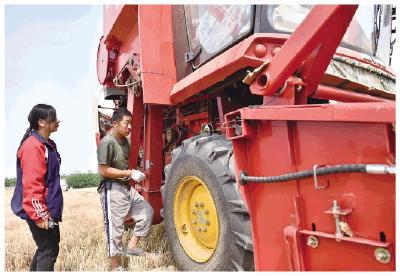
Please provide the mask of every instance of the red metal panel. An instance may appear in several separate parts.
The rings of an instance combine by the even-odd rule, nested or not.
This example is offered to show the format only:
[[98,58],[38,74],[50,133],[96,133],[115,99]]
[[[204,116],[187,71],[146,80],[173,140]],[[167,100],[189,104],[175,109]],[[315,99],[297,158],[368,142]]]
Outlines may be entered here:
[[119,53],[117,65],[117,72],[120,72],[127,62],[129,58],[131,58],[133,54],[140,54],[139,35],[138,24],[134,24],[133,26],[127,34],[124,40],[119,48]]
[[103,8],[103,34],[106,38],[107,37],[111,30],[116,20],[120,14],[124,5],[104,5]]
[[173,48],[172,19],[172,6],[168,5],[139,5],[139,22],[141,55],[140,57],[142,69],[142,79],[144,95],[144,103],[170,104],[170,92],[173,86],[176,82],[176,71]]
[[111,42],[120,45],[126,40],[126,37],[131,30],[137,23],[137,12],[138,8],[137,5],[115,5],[109,5],[104,8],[104,35],[106,38],[106,43]]
[[[285,270],[289,270],[288,256],[285,249],[285,237],[284,229],[288,226],[290,226],[292,221],[291,216],[294,212],[292,202],[294,198],[298,195],[298,188],[295,181],[291,181],[275,185],[268,185],[267,188],[262,185],[256,185],[250,184],[245,187],[250,197],[245,200],[248,204],[252,225],[252,235],[254,243],[255,261],[256,270],[275,270],[280,271]],[[269,139],[262,140],[260,139],[246,143],[245,149],[238,152],[234,143],[234,153],[238,169],[240,165],[238,161],[245,151],[248,158],[248,165],[244,169],[249,175],[265,175],[266,173],[276,175],[280,171],[288,172],[297,170],[292,162],[292,158],[290,149],[287,143],[288,133],[286,122],[264,122],[260,124],[259,132]],[[265,168],[269,168],[268,172]]]
[[[322,212],[330,208],[334,199],[338,201],[341,208],[350,208],[354,211],[345,218],[356,237],[379,241],[380,232],[384,232],[388,242],[395,244],[395,176],[382,175],[350,174],[352,175],[338,175],[320,178],[320,181],[329,182],[328,188],[316,191],[313,187],[313,179],[307,179],[299,181],[300,192],[303,204],[303,222],[306,229],[310,229],[313,222],[316,226],[316,230],[329,233],[335,233],[335,225],[333,216]],[[303,122],[298,124],[299,133],[298,140],[308,142],[300,142],[298,157],[300,171],[312,163],[329,164],[352,163],[369,163],[386,164],[389,154],[386,149],[385,124],[367,123],[332,123],[328,124],[320,123]],[[308,270],[394,270],[394,257],[390,264],[385,265],[378,262],[374,259],[374,250],[377,246],[367,246],[363,244],[320,238],[320,246],[315,250],[307,247]],[[343,258],[341,262],[335,260],[328,256],[328,252],[338,252]],[[329,139],[330,142],[321,143],[321,138]],[[391,249],[393,258],[396,252]]]
[[[289,270],[294,269],[317,270],[395,270],[395,185],[395,177],[391,175],[375,175],[354,173],[318,177],[319,184],[327,188],[319,190],[315,189],[313,178],[287,182],[264,184],[249,183],[241,187],[250,211],[254,244],[256,270]],[[242,127],[249,134],[231,138],[232,132],[227,132],[233,143],[237,173],[244,171],[249,175],[270,176],[311,169],[315,164],[327,165],[357,163],[368,164],[386,164],[391,162],[393,153],[388,145],[387,125],[394,122],[395,103],[356,103],[313,107],[307,106],[291,107],[287,106],[258,108],[254,113],[248,109],[241,113]],[[333,216],[324,212],[332,207],[333,200],[337,200],[342,209],[351,208],[352,212],[343,218],[348,223],[355,234],[355,238],[347,238],[339,242],[331,238],[335,231],[335,224]],[[393,257],[388,265],[375,261],[374,250],[385,245]],[[310,231],[319,238],[319,246],[315,249],[306,245]],[[294,251],[296,245],[292,242],[288,243],[288,238],[299,243],[299,251]],[[226,116],[227,122],[239,112],[234,112]],[[298,196],[300,208],[296,208],[293,203]],[[380,241],[383,232],[387,241]],[[302,258],[304,258],[304,268],[300,266]],[[355,117],[351,117],[351,110],[355,111]],[[293,217],[298,217],[301,222],[296,222]],[[296,236],[296,226],[300,230]],[[302,257],[295,257],[298,252]],[[295,239],[299,234],[301,239]],[[300,115],[307,112],[307,116]]]
[[[99,47],[104,47],[106,46],[108,50],[110,49],[114,50],[118,53],[115,71],[112,75],[112,78],[122,70],[130,57],[134,54],[138,54],[140,50],[139,45],[138,16],[138,5],[106,5],[104,8],[104,36],[105,46],[101,42]],[[108,51],[103,51],[106,56],[102,58],[107,62]],[[108,72],[102,68],[101,68],[100,72]],[[106,66],[98,61],[98,65]]]
[[162,106],[158,105],[149,105],[146,115],[145,128],[145,139],[144,158],[146,179],[142,191],[143,196],[152,206],[154,210],[154,214],[153,223],[155,224],[161,222],[160,210],[162,207],[162,199],[160,189],[162,180],[163,164],[163,157],[162,153],[163,143],[162,135],[163,127],[163,117]]
[[171,105],[169,93],[176,81],[175,77],[170,76],[161,74],[148,72],[144,72],[142,75],[142,82],[144,89],[146,89],[144,93],[145,103],[151,103],[166,104]]
[[[171,98],[172,102],[177,103],[186,99],[209,87],[215,83],[222,80],[239,70],[248,66],[253,67],[259,67],[264,61],[264,60],[272,57],[272,48],[278,45],[282,45],[288,36],[287,35],[273,34],[254,34],[223,53],[199,68],[194,72],[178,82],[174,86],[171,93]],[[254,52],[256,47],[261,44],[267,48],[266,55],[257,57]]]
[[[131,127],[132,125],[132,130],[130,135],[131,143],[131,150],[129,162],[129,167],[135,169],[136,169],[137,165],[139,151],[142,134],[144,116],[143,99],[142,94],[136,97],[134,95],[132,92],[129,92],[128,97],[127,109],[132,112],[133,117]],[[134,187],[134,181],[131,181],[131,185],[132,183]]]
[[316,121],[334,121],[373,122],[395,122],[395,102],[376,102],[374,103],[349,103],[317,105],[280,106],[264,106],[248,108],[244,108],[240,110],[242,119],[261,120],[275,120]]

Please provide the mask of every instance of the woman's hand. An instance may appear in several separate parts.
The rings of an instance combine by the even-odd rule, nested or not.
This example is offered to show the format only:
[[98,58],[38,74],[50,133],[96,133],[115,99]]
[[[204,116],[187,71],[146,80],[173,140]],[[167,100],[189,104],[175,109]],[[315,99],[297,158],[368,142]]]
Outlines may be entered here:
[[45,219],[40,222],[37,222],[36,224],[39,228],[43,229],[48,230],[48,225],[49,227],[48,220],[49,219]]

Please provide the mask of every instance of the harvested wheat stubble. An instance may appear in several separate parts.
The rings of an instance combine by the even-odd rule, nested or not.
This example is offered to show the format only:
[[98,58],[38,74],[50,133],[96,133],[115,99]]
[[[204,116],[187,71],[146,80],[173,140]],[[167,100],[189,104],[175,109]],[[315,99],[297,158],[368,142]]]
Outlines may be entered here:
[[[109,271],[109,264],[106,252],[105,236],[103,228],[103,222],[99,196],[95,188],[86,188],[70,190],[64,193],[64,208],[63,221],[60,225],[61,236],[60,251],[55,267],[55,271]],[[24,221],[15,216],[10,209],[10,202],[14,188],[5,188],[4,206],[5,214],[5,271],[28,271],[33,253],[36,248],[27,225]],[[143,257],[122,258],[128,271],[177,271],[165,238],[164,226],[162,223],[151,227],[150,235],[139,242],[139,247],[153,254]],[[131,234],[131,229],[124,234],[125,244]]]

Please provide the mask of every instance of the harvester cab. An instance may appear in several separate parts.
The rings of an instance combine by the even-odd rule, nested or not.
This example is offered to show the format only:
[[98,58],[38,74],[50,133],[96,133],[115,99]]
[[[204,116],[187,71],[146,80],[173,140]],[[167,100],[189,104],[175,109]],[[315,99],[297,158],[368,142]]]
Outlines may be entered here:
[[[192,68],[197,68],[212,58],[246,37],[255,33],[269,33],[292,34],[312,9],[313,5],[267,5],[263,6],[241,5],[222,6],[210,5],[202,5],[200,6],[184,6],[180,16],[184,17],[186,24],[186,28],[189,50],[184,57],[186,62],[192,61]],[[389,65],[390,59],[390,54],[393,49],[392,36],[392,5],[362,5],[357,10],[341,42],[341,46],[354,50],[365,55],[364,57],[372,59],[381,64]]]
[[[274,34],[275,38],[292,34],[309,13],[313,7],[312,5],[229,5],[223,6],[208,5],[186,6],[175,9],[174,31],[180,28],[178,34],[187,34],[174,37],[175,45],[177,76],[178,80],[188,75],[204,64],[246,38],[257,33]],[[336,55],[328,68],[327,74],[335,75],[341,78],[346,78],[357,83],[369,83],[368,88],[372,87],[394,93],[395,89],[394,79],[389,76],[380,81],[374,80],[370,84],[370,73],[365,73],[358,67],[364,67],[359,63],[355,62],[353,58],[367,60],[383,68],[390,66],[394,42],[394,26],[392,22],[396,9],[390,5],[360,5],[355,13],[340,43],[342,54]],[[267,53],[268,49],[260,45],[253,50],[260,56]],[[353,57],[346,60],[346,53]],[[181,23],[186,21],[186,30]],[[280,47],[276,47],[273,52],[279,51]],[[323,83],[329,84],[325,77]],[[182,50],[182,45],[188,46]]]

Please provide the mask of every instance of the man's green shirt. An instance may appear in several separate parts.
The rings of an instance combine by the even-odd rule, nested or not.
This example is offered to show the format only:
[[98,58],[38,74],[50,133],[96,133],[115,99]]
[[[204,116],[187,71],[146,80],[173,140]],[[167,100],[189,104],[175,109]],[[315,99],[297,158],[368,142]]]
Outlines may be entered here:
[[[130,142],[125,136],[120,142],[110,133],[102,138],[98,146],[97,153],[98,165],[109,165],[110,167],[122,170],[128,170],[128,161],[130,153]],[[118,182],[125,184],[129,184],[129,177],[117,179],[112,179],[104,178],[100,176],[101,181],[104,180],[110,180]]]

